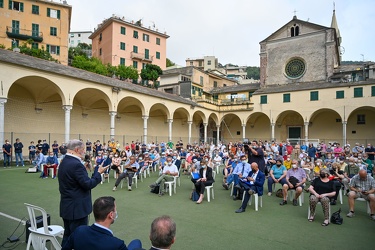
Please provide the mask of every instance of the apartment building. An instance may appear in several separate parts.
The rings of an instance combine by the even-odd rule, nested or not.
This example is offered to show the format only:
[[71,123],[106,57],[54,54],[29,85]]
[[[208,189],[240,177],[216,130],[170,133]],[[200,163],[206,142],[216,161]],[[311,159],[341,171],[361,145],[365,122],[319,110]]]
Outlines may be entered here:
[[157,65],[162,69],[166,69],[166,42],[169,37],[166,33],[159,32],[158,29],[144,26],[141,20],[135,22],[133,21],[128,21],[123,17],[121,18],[114,15],[113,16],[105,20],[100,24],[98,26],[90,37],[92,40],[92,56],[100,59],[104,64],[108,63],[115,66],[119,65],[132,66],[140,71],[147,64],[153,64]]
[[0,15],[0,44],[3,44],[6,48],[17,47],[21,45],[29,39],[33,39],[32,47],[46,50],[50,52],[52,56],[62,64],[67,65],[68,61],[68,35],[70,28],[72,8],[66,1],[60,2],[33,0],[21,0],[17,1],[7,0],[0,0],[0,11],[3,15]]
[[75,47],[80,43],[85,43],[89,45],[92,43],[92,40],[89,38],[93,32],[91,31],[73,31],[69,33],[69,40],[68,47]]
[[213,70],[217,68],[218,68],[218,59],[214,56],[205,56],[202,58],[187,58],[186,61],[186,66],[192,66],[196,67],[205,71],[209,70]]

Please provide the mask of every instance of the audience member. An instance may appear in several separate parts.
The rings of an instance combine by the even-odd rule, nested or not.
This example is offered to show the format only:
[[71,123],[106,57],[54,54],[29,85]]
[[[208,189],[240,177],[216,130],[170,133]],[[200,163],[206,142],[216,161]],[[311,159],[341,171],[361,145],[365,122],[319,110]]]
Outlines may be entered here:
[[289,189],[294,189],[295,191],[295,195],[293,199],[293,205],[297,207],[297,201],[298,197],[302,194],[303,190],[304,183],[306,182],[306,174],[304,170],[298,166],[298,162],[295,158],[292,162],[292,168],[287,171],[286,178],[286,184],[283,184],[283,200],[281,204],[283,205],[286,204],[288,192]]
[[154,220],[151,225],[150,235],[150,239],[153,246],[149,249],[152,250],[157,250],[164,249],[166,250],[170,249],[172,245],[175,241],[176,229],[176,225],[174,221],[173,221],[171,217],[165,215],[160,217],[159,217]]
[[213,182],[214,182],[213,175],[213,169],[210,167],[208,167],[207,162],[204,160],[202,160],[200,165],[201,167],[201,169],[199,171],[199,178],[196,180],[194,185],[195,185],[196,192],[200,195],[198,201],[195,203],[199,204],[203,201],[205,188],[207,186],[212,186]]
[[[286,178],[287,171],[286,167],[282,164],[282,160],[281,159],[277,159],[275,165],[273,165],[269,173],[268,182],[268,196],[271,196],[272,194],[272,187],[274,183],[279,183],[283,186],[284,184],[288,184],[286,182],[285,176]],[[283,200],[282,205],[286,204],[286,202],[285,200],[285,204]]]
[[20,166],[24,167],[25,166],[24,164],[23,157],[22,153],[23,145],[19,138],[16,138],[16,142],[14,143],[14,147],[16,162],[16,167]]
[[128,191],[132,191],[132,179],[133,177],[137,172],[139,168],[139,164],[136,161],[136,160],[135,156],[130,156],[129,160],[124,166],[124,172],[121,173],[118,177],[116,181],[115,185],[112,190],[115,191],[117,190],[117,186],[120,184],[121,180],[127,177],[128,179]]
[[165,192],[165,187],[164,183],[169,181],[173,181],[174,180],[174,176],[178,176],[179,173],[178,172],[177,166],[172,163],[172,157],[170,154],[167,158],[167,165],[163,167],[162,175],[153,183],[148,187],[152,188],[156,187],[154,186],[160,185],[159,190],[159,196],[163,196]]

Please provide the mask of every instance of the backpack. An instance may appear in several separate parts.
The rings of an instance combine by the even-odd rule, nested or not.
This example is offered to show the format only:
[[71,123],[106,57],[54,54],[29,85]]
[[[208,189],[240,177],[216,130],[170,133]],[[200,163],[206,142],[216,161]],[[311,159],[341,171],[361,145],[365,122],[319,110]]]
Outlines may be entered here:
[[282,189],[278,189],[276,192],[276,197],[283,198],[283,196]]
[[198,201],[200,195],[194,190],[193,190],[191,194],[191,200],[194,201]]
[[156,185],[155,187],[151,188],[150,192],[152,193],[159,194],[160,185]]

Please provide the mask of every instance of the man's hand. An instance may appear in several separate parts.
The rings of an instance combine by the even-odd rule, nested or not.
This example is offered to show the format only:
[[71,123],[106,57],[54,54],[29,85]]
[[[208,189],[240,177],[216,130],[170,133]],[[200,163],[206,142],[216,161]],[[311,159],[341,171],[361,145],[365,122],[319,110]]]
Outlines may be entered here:
[[252,177],[248,177],[247,180],[250,181],[255,181]]
[[289,188],[293,188],[294,186],[290,183],[288,184]]
[[110,166],[102,167],[104,166],[99,166],[98,171],[100,174],[104,173],[108,168]]

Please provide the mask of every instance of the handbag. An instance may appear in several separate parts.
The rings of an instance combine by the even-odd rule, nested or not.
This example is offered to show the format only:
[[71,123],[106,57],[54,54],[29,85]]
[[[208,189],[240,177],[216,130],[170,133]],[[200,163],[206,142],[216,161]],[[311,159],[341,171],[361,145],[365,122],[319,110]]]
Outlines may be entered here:
[[340,225],[343,223],[343,218],[340,216],[341,208],[338,211],[334,212],[331,216],[331,223],[335,224]]
[[200,174],[198,173],[192,173],[192,177],[195,181],[196,180],[200,178]]

